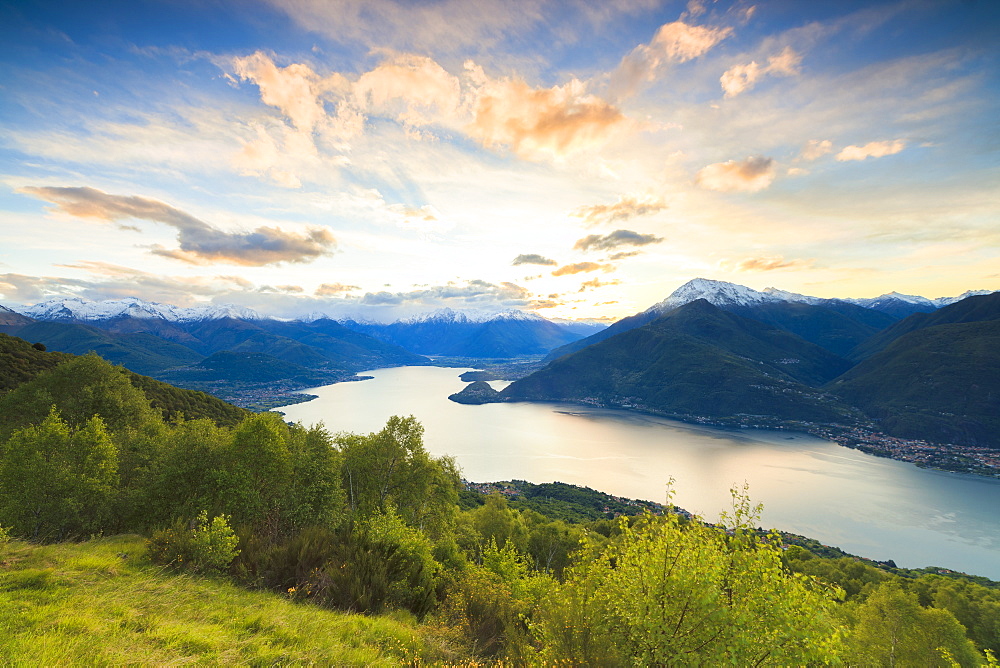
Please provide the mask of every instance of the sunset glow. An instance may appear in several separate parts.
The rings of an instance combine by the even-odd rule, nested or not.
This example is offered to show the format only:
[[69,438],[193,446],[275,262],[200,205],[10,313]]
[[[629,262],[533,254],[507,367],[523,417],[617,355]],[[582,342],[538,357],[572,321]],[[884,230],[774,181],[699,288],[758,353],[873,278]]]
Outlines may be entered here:
[[614,0],[607,2],[436,0],[260,0],[205,3],[151,0],[146,2],[9,3],[0,8],[0,303],[13,308],[61,295],[101,299],[131,296],[173,304],[232,303],[282,317],[313,313],[386,320],[443,307],[532,310],[546,317],[613,319],[645,309],[694,276],[826,297],[865,297],[893,291],[937,297],[1000,287],[1000,3],[945,1],[855,2]]

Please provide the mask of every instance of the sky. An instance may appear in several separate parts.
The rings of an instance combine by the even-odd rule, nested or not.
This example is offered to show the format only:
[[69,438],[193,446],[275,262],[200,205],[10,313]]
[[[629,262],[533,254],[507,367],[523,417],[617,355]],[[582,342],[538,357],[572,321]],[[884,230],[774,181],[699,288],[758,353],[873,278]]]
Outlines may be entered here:
[[614,319],[644,310],[693,277],[702,277],[823,297],[871,297],[891,291],[937,297],[1000,287],[1000,6],[995,0],[812,1],[504,0],[171,0],[0,2],[0,303],[11,308],[61,297],[108,299],[132,296],[180,306],[232,303],[284,318],[317,313],[384,321],[437,309],[520,309],[551,318]]

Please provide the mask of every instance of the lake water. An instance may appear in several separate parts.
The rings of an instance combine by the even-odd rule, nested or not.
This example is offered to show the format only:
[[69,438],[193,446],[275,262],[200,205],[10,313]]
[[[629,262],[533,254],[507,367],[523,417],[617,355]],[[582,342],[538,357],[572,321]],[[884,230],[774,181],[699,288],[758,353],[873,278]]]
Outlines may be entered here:
[[365,433],[378,431],[391,415],[414,415],[425,427],[425,446],[433,455],[454,455],[466,479],[478,481],[521,479],[536,483],[558,481],[586,486],[616,495],[664,502],[668,479],[674,478],[675,504],[711,519],[730,506],[730,488],[748,483],[752,500],[764,504],[762,524],[802,534],[853,553],[907,567],[940,566],[1000,580],[1000,480],[917,468],[911,464],[871,456],[805,434],[760,430],[727,430],[700,426],[623,411],[568,404],[509,403],[468,406],[448,401],[447,396],[466,386],[457,376],[466,369],[405,367],[364,372],[375,379],[344,383],[307,390],[319,399],[281,408],[289,420],[312,424],[323,420],[329,430]]

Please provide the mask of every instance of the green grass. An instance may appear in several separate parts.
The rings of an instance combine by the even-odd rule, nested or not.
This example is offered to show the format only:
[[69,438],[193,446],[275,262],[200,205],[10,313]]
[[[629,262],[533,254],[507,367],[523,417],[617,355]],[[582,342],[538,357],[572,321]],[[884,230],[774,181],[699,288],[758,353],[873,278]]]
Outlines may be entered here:
[[15,541],[0,546],[0,665],[21,666],[48,665],[173,665],[204,664],[275,665],[297,664],[378,666],[420,663],[437,659],[412,620],[341,613],[291,601],[275,594],[244,590],[221,578],[181,575],[149,563],[142,537],[119,536],[86,542],[41,546]]

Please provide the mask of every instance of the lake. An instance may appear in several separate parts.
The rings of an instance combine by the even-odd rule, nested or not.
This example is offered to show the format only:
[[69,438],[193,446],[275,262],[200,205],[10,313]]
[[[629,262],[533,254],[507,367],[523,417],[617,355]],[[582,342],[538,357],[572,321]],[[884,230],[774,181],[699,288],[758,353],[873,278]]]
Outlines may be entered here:
[[730,488],[748,483],[752,500],[764,504],[762,525],[799,533],[857,554],[907,567],[940,566],[1000,580],[1000,480],[917,468],[912,464],[875,457],[805,434],[764,430],[731,430],[695,425],[624,411],[554,403],[509,403],[472,406],[453,403],[446,397],[466,386],[458,377],[465,369],[430,367],[402,367],[365,372],[372,380],[349,382],[306,390],[319,396],[314,401],[280,408],[290,420],[311,424],[322,421],[332,432],[377,432],[391,415],[414,415],[425,427],[425,446],[432,455],[454,455],[466,479],[477,481],[520,479],[536,483],[561,481],[627,497],[664,502],[668,480],[673,477],[674,503],[713,520],[730,505]]

